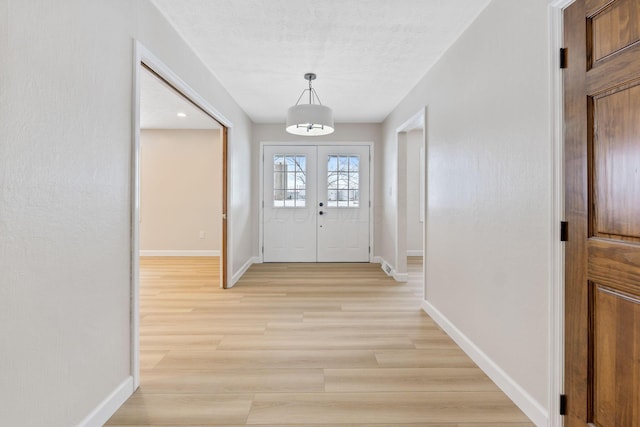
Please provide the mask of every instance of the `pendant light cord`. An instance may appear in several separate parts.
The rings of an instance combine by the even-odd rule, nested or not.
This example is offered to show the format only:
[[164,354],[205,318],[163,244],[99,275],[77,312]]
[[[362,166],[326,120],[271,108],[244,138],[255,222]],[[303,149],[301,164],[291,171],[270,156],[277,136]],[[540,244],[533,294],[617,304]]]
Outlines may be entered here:
[[308,89],[304,89],[298,99],[295,105],[299,105],[300,101],[306,92],[309,91],[309,104],[313,104],[314,96],[320,106],[322,103],[314,88],[312,86],[312,79],[308,79],[309,84],[309,88]]

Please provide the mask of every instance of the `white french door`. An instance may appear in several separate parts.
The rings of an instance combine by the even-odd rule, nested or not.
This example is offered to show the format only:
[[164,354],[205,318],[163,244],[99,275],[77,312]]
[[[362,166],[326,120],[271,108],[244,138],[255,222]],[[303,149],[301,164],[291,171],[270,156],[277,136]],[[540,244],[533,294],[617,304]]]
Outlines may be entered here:
[[368,146],[286,146],[265,145],[264,149],[263,166],[263,261],[269,262],[369,262],[370,205],[369,201],[370,161]]

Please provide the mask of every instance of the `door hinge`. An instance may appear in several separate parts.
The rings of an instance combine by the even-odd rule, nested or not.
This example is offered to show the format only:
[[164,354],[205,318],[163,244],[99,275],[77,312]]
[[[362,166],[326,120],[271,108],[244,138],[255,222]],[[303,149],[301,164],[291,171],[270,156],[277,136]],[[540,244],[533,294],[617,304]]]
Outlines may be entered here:
[[567,67],[568,61],[568,57],[567,48],[560,48],[559,58],[560,60],[560,68],[562,69],[566,69]]
[[368,249],[368,253],[371,253],[371,248],[369,245]]
[[566,221],[561,221],[560,228],[560,241],[564,242],[568,241],[568,222]]
[[563,394],[561,395],[560,396],[559,409],[560,415],[566,415],[566,409],[567,401],[566,396],[567,395]]
[[262,246],[261,251],[262,249],[262,254],[264,254],[264,246]]

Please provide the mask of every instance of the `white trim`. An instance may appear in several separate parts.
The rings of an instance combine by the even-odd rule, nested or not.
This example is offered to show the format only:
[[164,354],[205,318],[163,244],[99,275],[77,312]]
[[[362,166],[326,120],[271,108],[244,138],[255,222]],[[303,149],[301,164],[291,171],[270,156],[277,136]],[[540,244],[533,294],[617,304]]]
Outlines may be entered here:
[[375,219],[375,180],[375,145],[373,142],[369,142],[369,154],[370,158],[369,171],[369,200],[370,202],[369,219],[370,228],[369,233],[369,259],[371,263],[374,257],[375,249],[374,227]]
[[140,256],[147,256],[151,257],[155,256],[160,257],[217,257],[221,256],[221,250],[140,250],[139,253]]
[[79,427],[100,427],[104,425],[119,408],[134,392],[133,377],[129,376],[117,387],[88,415],[76,426]]
[[398,273],[394,270],[393,269],[392,276],[397,282],[408,282],[409,277],[408,273]]
[[564,46],[563,35],[563,13],[565,8],[572,4],[575,0],[555,0],[550,3],[548,13],[549,39],[549,88],[550,107],[551,173],[552,190],[550,236],[550,273],[548,281],[548,317],[549,321],[548,336],[548,364],[549,368],[548,387],[549,400],[547,404],[549,411],[548,427],[559,427],[563,425],[563,418],[559,413],[559,396],[564,393],[564,246],[560,239],[560,223],[564,218],[564,145],[563,126],[564,122],[563,109],[563,77],[559,62],[559,49]]
[[371,141],[321,141],[314,143],[308,140],[296,140],[292,141],[260,141],[261,146],[328,146],[372,146],[375,144]]
[[557,9],[562,15],[563,10],[575,2],[577,0],[552,0],[549,5],[551,9]]
[[414,114],[409,118],[402,124],[396,128],[396,133],[404,132],[408,132],[413,130],[424,129],[425,127],[425,112],[423,107],[421,110]]
[[428,221],[428,188],[429,190],[428,181],[428,175],[427,171],[428,165],[428,132],[429,128],[428,119],[428,106],[424,106],[424,119],[423,140],[424,148],[422,161],[424,162],[424,183],[422,196],[424,200],[424,205],[421,207],[423,211],[424,220],[422,223],[422,231],[423,237],[422,241],[423,249],[423,263],[422,267],[423,287],[423,300],[426,300],[428,296],[427,287],[428,289],[427,272],[427,268],[426,268],[428,257],[427,243],[428,241],[427,229]]
[[[188,99],[195,104],[227,129],[227,165],[232,164],[232,150],[228,150],[231,144],[233,124],[175,73],[161,60],[136,39],[134,45],[132,108],[132,154],[131,167],[132,171],[131,186],[131,329],[131,372],[134,390],[140,386],[139,333],[140,311],[139,296],[140,213],[140,74],[143,63],[168,82]],[[228,278],[233,272],[233,264],[232,260],[233,246],[232,228],[231,223],[232,219],[227,211],[227,259],[224,260]],[[227,198],[231,199],[232,175],[227,167]],[[222,268],[219,275],[222,279]]]
[[140,323],[140,288],[139,259],[140,237],[140,112],[141,80],[140,75],[142,58],[146,49],[138,42],[134,40],[134,60],[132,100],[133,108],[133,121],[132,125],[133,141],[131,160],[132,175],[131,180],[131,203],[132,207],[131,218],[131,291],[130,324],[131,344],[130,367],[134,390],[140,386],[140,362],[139,357],[140,339],[139,335]]
[[137,67],[141,63],[143,63],[168,82],[182,94],[186,96],[190,101],[202,109],[215,120],[228,129],[232,129],[233,125],[227,118],[181,78],[175,73],[161,60],[149,50],[140,42],[136,40],[137,57],[140,61],[135,64]]
[[253,264],[260,263],[262,262],[260,258],[261,257],[252,257],[235,273],[228,284],[228,288],[229,288],[233,287]]
[[396,141],[395,147],[396,155],[396,167],[394,187],[395,199],[396,204],[394,229],[395,235],[395,251],[394,255],[395,261],[395,270],[397,274],[408,275],[407,261],[406,257],[407,239],[407,190],[406,186],[407,178],[407,145],[408,133],[403,131],[395,133]]
[[437,309],[427,301],[423,301],[422,308],[456,343],[490,378],[532,421],[537,426],[546,426],[548,421],[548,414],[545,408],[528,393],[490,358]]
[[258,248],[258,258],[260,259],[260,263],[264,261],[264,215],[264,146],[265,144],[262,142],[260,143],[259,162],[259,190],[258,194],[259,200],[258,199],[259,212],[259,225]]
[[321,146],[368,146],[370,159],[369,172],[369,199],[370,203],[369,220],[369,247],[370,245],[369,260],[370,263],[376,263],[374,255],[375,251],[374,233],[375,183],[375,144],[371,141],[324,141],[312,144],[307,141],[296,141],[261,141],[260,146],[259,169],[259,198],[258,202],[260,215],[259,226],[258,255],[260,262],[264,261],[262,248],[264,247],[264,208],[263,204],[264,200],[264,146],[306,146],[310,145]]
[[[396,168],[395,183],[396,205],[395,230],[395,247],[396,267],[393,271],[393,276],[397,281],[408,282],[408,270],[406,260],[406,256],[412,256],[407,249],[406,238],[407,233],[406,216],[407,199],[406,190],[406,146],[407,148],[406,135],[402,139],[400,134],[415,130],[422,129],[423,133],[423,138],[422,145],[426,154],[426,117],[427,107],[424,106],[397,127],[395,132],[396,144]],[[423,234],[422,243],[424,248],[426,244],[425,228],[425,221],[423,221]],[[427,259],[423,259],[423,270]],[[426,192],[426,181],[423,188]],[[423,203],[426,205],[426,196]],[[419,255],[423,256],[424,250]],[[399,185],[399,183],[404,183],[404,185]],[[425,169],[427,164],[425,160]]]
[[417,256],[423,256],[424,252],[423,250],[407,250],[406,253],[406,255],[410,257]]

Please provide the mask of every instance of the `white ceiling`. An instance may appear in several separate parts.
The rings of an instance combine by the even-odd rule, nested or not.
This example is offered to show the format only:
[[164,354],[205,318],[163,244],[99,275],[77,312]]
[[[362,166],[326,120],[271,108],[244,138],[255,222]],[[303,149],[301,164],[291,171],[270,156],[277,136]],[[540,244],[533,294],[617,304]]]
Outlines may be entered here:
[[307,83],[302,76],[309,71],[319,75],[314,84],[322,102],[333,109],[336,122],[381,122],[400,102],[486,6],[490,0],[171,0],[152,0],[254,122],[261,123],[284,123],[287,108],[294,104]]
[[[155,75],[143,68],[140,77],[141,86],[140,105],[140,129],[221,129],[220,125],[213,119],[196,107]],[[177,113],[183,113],[185,117],[179,117]]]

